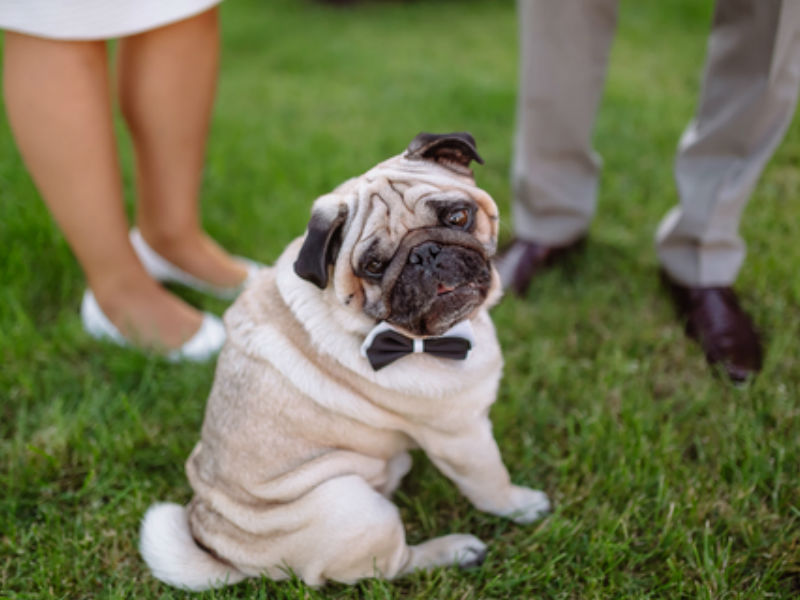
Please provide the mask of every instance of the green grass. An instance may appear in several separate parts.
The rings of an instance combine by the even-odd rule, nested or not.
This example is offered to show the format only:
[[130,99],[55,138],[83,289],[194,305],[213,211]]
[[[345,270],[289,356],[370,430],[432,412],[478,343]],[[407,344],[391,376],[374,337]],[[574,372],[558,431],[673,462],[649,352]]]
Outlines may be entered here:
[[[800,122],[795,121],[755,190],[741,226],[750,251],[737,285],[768,341],[765,371],[754,383],[740,390],[711,375],[698,348],[685,338],[658,284],[652,237],[660,216],[676,201],[671,169],[676,140],[695,107],[711,4],[684,0],[640,3],[622,2],[620,24],[595,141],[605,160],[599,209],[584,256],[539,278],[526,300],[508,298],[493,312],[507,363],[493,418],[501,450],[515,481],[547,490],[557,505],[553,516],[526,528],[476,511],[420,454],[397,496],[411,542],[454,531],[471,531],[491,544],[486,564],[469,572],[441,569],[400,579],[311,589],[296,581],[253,580],[200,598],[790,598],[800,595],[800,442],[799,409],[800,265]],[[206,226],[229,250],[265,261],[273,261],[287,242],[303,231],[312,199],[403,147],[419,131],[471,130],[487,163],[476,176],[502,207],[502,239],[510,237],[508,178],[516,83],[516,27],[513,2],[434,0],[375,2],[339,10],[300,0],[240,0],[225,4],[223,65],[202,199]],[[0,117],[0,560],[0,596],[29,598],[189,597],[152,579],[137,553],[137,526],[147,506],[157,500],[189,500],[182,464],[197,438],[214,366],[176,365],[92,341],[82,331],[76,312],[84,284],[79,268],[43,206],[14,148],[7,122]],[[132,207],[130,149],[122,142],[127,194]],[[225,306],[194,294],[186,298],[219,313]]]

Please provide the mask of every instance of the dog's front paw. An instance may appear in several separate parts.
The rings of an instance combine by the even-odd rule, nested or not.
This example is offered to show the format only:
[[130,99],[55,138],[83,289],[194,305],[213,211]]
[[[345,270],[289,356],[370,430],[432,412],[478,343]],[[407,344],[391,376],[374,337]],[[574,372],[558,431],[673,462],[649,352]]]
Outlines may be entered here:
[[454,549],[454,562],[461,568],[471,568],[479,566],[484,562],[487,554],[487,546],[480,540],[474,536],[467,534],[452,534],[444,537],[453,543]]
[[549,513],[551,507],[550,502],[546,494],[541,491],[514,485],[511,490],[510,499],[512,508],[503,515],[518,523],[525,524],[530,523],[544,516]]

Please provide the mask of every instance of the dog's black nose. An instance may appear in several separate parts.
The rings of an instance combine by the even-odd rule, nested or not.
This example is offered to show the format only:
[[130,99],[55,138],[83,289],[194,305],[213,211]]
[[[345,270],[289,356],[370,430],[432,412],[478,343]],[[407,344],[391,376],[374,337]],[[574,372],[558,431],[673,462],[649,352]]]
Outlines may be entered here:
[[441,251],[441,246],[435,242],[426,242],[414,248],[411,251],[408,258],[408,263],[414,265],[429,266],[433,264],[437,256]]

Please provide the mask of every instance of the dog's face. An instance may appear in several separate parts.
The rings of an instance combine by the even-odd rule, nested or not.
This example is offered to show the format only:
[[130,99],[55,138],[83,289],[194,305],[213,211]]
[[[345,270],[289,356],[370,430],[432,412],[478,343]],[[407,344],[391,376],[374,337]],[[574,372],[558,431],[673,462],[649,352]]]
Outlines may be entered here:
[[338,302],[364,314],[376,322],[382,320],[416,335],[439,335],[456,323],[470,316],[499,290],[498,278],[490,260],[496,247],[498,217],[496,206],[487,193],[475,186],[469,164],[472,159],[482,163],[469,133],[441,135],[420,134],[413,140],[404,154],[385,161],[362,176],[351,180],[315,202],[307,234],[294,266],[296,274],[325,290],[332,289]]

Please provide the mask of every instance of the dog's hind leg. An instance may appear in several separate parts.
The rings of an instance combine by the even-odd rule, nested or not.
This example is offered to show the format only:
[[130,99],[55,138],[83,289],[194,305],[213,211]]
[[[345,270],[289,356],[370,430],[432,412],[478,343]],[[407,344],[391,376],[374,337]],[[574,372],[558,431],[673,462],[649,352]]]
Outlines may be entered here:
[[414,546],[407,546],[403,526],[397,507],[389,501],[359,476],[349,475],[329,480],[318,486],[301,500],[304,511],[308,511],[307,527],[293,533],[290,540],[286,539],[282,552],[286,564],[309,585],[318,585],[329,579],[346,583],[369,577],[382,577],[390,579],[417,569],[451,565],[472,566],[480,563],[485,553],[485,545],[473,536],[464,534],[449,535]]
[[468,568],[478,566],[483,563],[487,552],[486,545],[477,538],[469,534],[451,534],[431,539],[419,545],[409,546],[410,556],[406,564],[399,574],[405,574],[416,570],[430,568],[438,566],[457,566],[463,568]]

